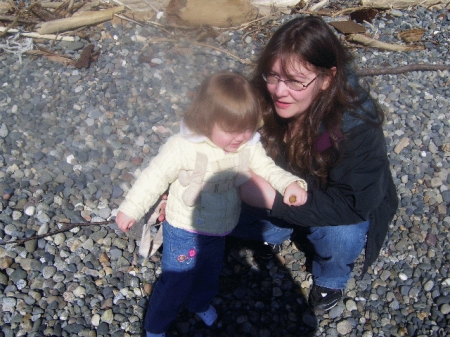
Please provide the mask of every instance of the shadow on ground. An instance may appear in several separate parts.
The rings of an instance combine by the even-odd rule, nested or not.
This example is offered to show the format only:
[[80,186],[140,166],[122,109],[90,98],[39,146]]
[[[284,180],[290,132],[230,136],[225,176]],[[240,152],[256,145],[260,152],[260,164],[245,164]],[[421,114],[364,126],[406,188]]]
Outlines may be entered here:
[[[219,282],[219,292],[213,303],[219,316],[216,322],[212,327],[208,327],[193,313],[183,310],[172,324],[168,332],[167,336],[190,337],[291,337],[305,337],[314,336],[318,325],[315,315],[309,308],[307,304],[306,295],[302,290],[300,284],[293,279],[291,271],[280,262],[280,258],[275,255],[269,259],[262,259],[258,256],[259,244],[237,239],[227,238],[227,252],[221,276]],[[295,246],[306,248],[306,253],[309,248],[298,241]]]

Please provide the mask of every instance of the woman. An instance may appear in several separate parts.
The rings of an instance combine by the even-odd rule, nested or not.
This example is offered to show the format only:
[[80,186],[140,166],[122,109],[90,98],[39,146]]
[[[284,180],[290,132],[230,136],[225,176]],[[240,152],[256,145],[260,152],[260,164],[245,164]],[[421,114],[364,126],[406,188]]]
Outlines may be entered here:
[[382,128],[383,114],[377,105],[358,83],[358,79],[350,67],[351,56],[324,21],[316,17],[293,19],[278,29],[260,55],[252,82],[262,97],[264,125],[261,130],[262,141],[267,152],[278,164],[294,174],[304,178],[308,184],[308,198],[306,204],[297,207],[284,205],[282,196],[261,178],[253,174],[252,179],[240,187],[244,203],[239,223],[231,236],[279,244],[289,238],[297,226],[308,227],[308,238],[314,248],[312,272],[314,283],[309,295],[309,304],[317,312],[324,312],[335,306],[342,296],[352,272],[353,264],[365,246],[365,261],[362,273],[375,261],[387,234],[388,226],[397,208],[398,200],[390,171]]

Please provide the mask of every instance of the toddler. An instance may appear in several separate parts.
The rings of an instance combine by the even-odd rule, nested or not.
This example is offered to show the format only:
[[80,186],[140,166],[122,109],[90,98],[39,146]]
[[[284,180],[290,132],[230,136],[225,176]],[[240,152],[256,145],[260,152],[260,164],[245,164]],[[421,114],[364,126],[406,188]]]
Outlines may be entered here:
[[241,203],[238,187],[250,178],[250,170],[261,176],[283,195],[285,203],[292,206],[304,204],[307,198],[306,182],[278,167],[265,153],[256,131],[260,123],[260,109],[258,100],[249,82],[241,74],[226,72],[211,76],[202,83],[191,106],[184,115],[180,127],[180,133],[170,137],[161,148],[159,153],[143,171],[120,206],[116,221],[120,229],[126,232],[157,202],[160,196],[169,188],[163,232],[162,274],[156,283],[148,305],[144,325],[147,337],[164,336],[170,325],[184,306],[199,316],[210,327],[218,317],[211,303],[218,290],[218,279],[221,271],[225,246],[225,236],[235,228],[239,218]]

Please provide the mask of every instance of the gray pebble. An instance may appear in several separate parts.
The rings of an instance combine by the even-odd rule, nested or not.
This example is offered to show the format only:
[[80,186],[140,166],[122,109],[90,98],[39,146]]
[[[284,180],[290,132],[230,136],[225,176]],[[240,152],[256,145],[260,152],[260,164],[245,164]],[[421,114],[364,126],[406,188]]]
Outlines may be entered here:
[[42,271],[42,276],[43,274],[44,279],[48,279],[54,276],[56,272],[56,268],[53,266],[45,266]]
[[19,267],[18,267],[9,275],[9,279],[14,283],[17,283],[18,281],[23,279],[27,279],[27,272],[21,268]]
[[8,283],[8,279],[9,279],[7,275],[2,272],[0,272],[0,285],[6,285]]
[[438,309],[440,310],[442,314],[446,315],[450,313],[450,304],[444,304]]
[[337,323],[337,330],[341,335],[345,335],[349,333],[353,330],[353,327],[351,323],[347,320],[344,320]]

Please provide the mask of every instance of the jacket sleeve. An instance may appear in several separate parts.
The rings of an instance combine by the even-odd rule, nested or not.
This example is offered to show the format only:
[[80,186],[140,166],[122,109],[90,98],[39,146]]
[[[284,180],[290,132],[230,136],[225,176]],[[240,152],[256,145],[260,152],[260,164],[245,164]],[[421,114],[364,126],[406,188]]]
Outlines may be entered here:
[[304,205],[295,207],[285,205],[280,195],[276,196],[271,214],[290,223],[308,227],[319,226],[356,224],[369,219],[370,214],[384,199],[391,177],[383,132],[381,128],[375,128],[363,123],[350,132],[342,142],[341,149],[343,154],[341,160],[337,166],[331,170],[328,188],[323,190],[317,189],[308,192],[308,200]]
[[275,163],[266,153],[260,142],[258,142],[255,146],[253,153],[250,159],[249,168],[256,174],[260,176],[269,182],[275,190],[277,190],[280,194],[284,194],[286,187],[293,182],[297,182],[303,189],[307,190],[307,186],[306,182],[302,179],[296,176],[276,165]]
[[177,177],[181,163],[180,138],[175,136],[168,139],[168,141],[161,147],[157,156],[153,158],[148,167],[144,169],[127,194],[124,201],[120,205],[119,210],[137,221],[144,216]]

